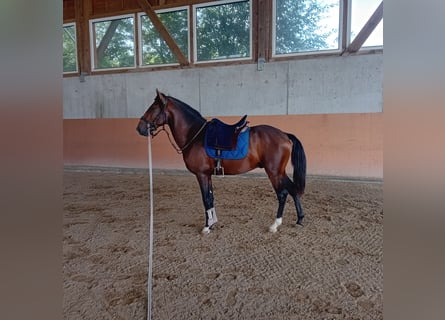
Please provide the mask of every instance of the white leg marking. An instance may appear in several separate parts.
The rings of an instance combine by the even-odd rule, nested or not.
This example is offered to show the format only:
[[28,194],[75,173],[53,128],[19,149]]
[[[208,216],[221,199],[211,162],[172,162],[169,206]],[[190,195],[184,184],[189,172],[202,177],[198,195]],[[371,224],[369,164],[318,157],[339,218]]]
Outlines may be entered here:
[[206,211],[207,217],[208,226],[206,226],[202,229],[202,233],[205,234],[209,234],[211,230],[210,227],[215,224],[218,220],[217,219],[215,208],[212,208]]
[[215,224],[218,220],[217,219],[215,208],[210,208],[212,209],[207,210],[208,224],[209,228],[210,227]]
[[277,218],[273,224],[269,227],[269,231],[273,233],[275,233],[276,232],[278,227],[282,224],[282,218]]

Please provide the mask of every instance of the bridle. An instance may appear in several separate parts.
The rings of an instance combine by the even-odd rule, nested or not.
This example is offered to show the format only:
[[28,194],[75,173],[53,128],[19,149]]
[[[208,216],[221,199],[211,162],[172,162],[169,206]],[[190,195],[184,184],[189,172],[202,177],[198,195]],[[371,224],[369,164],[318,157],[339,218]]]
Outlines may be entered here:
[[[161,112],[158,113],[152,122],[148,122],[142,115],[139,119],[147,125],[149,133],[153,138],[161,132],[161,131],[165,131],[169,140],[171,144],[178,154],[182,154],[184,150],[186,150],[198,136],[202,132],[209,122],[208,121],[204,122],[204,123],[191,139],[181,148],[180,148],[175,144],[170,136],[169,132],[165,129],[165,125],[167,122],[167,115],[165,111],[166,105],[168,103],[162,103],[162,101],[159,101]],[[156,124],[157,120],[159,119],[162,114],[164,116],[164,120],[161,128],[157,131],[158,127]]]
[[[146,124],[149,132],[153,138],[154,137],[161,131],[165,131],[165,125],[167,122],[167,115],[165,111],[165,107],[166,107],[162,102],[158,102],[160,106],[161,111],[157,114],[153,121],[149,122],[142,116],[141,115],[140,120]],[[159,131],[155,132],[158,128],[157,123],[161,116],[161,115],[164,117],[162,127]]]

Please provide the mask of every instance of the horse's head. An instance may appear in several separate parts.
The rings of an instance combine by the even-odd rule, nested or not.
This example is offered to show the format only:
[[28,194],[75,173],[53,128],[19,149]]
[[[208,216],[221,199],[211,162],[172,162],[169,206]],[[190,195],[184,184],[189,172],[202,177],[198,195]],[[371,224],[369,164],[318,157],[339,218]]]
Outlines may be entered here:
[[167,123],[168,119],[168,116],[165,109],[167,105],[167,99],[164,94],[163,94],[156,89],[157,94],[154,101],[140,119],[136,129],[140,135],[147,136],[149,134],[153,135],[157,128]]

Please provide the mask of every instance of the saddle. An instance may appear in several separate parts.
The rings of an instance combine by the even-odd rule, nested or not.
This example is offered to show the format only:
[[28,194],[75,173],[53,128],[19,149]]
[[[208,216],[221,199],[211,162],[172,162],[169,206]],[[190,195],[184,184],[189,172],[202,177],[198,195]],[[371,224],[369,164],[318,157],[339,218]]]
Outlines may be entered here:
[[237,142],[238,137],[243,128],[248,124],[247,115],[244,115],[237,123],[230,125],[225,123],[220,120],[215,118],[210,121],[207,126],[206,135],[207,146],[219,150],[235,150]]
[[[215,118],[208,122],[205,138],[205,147],[208,155],[213,157],[216,160],[214,172],[215,175],[224,175],[224,169],[221,165],[221,158],[234,158],[230,156],[226,157],[223,153],[229,153],[233,151],[237,155],[237,144],[239,135],[248,124],[247,115],[244,115],[237,123],[230,125],[225,123],[218,119]],[[246,144],[243,144],[244,148],[246,152]],[[245,142],[248,143],[248,137]],[[238,155],[234,157],[237,158]]]

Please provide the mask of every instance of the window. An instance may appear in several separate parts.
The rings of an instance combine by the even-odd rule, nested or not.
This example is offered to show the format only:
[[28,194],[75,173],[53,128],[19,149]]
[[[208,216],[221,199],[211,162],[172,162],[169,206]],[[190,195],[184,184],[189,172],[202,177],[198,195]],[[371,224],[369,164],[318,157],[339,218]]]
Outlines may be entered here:
[[[178,64],[177,59],[151,22],[150,18],[144,14],[139,15],[141,37],[140,38],[140,66],[149,65]],[[169,10],[157,11],[158,16],[184,55],[187,57],[189,56],[189,48],[188,7],[183,7],[181,8],[175,8],[175,11]]]
[[[351,23],[350,38],[352,42],[354,39],[377,8],[381,2],[381,0],[352,0],[351,7]],[[368,47],[383,46],[383,18],[376,27],[369,37],[365,42],[362,47]]]
[[199,62],[232,59],[251,59],[251,1],[221,1],[208,4],[194,6],[194,19],[195,23],[194,28],[195,40],[195,62]]
[[341,0],[274,0],[273,11],[274,26],[273,31],[273,55],[293,54],[331,50],[339,50],[340,46],[340,34]]
[[63,24],[63,73],[74,73],[78,72],[77,53],[76,29],[75,23]]
[[[164,4],[170,8],[155,11],[159,18],[187,60],[193,65],[215,62],[236,62],[240,60],[254,62],[254,51],[269,58],[290,57],[328,53],[341,55],[345,52],[356,52],[362,41],[356,41],[353,46],[350,45],[380,4],[382,0],[276,0],[257,2],[250,0],[230,0],[204,1],[200,0],[177,8],[172,4]],[[125,9],[117,7],[108,12],[116,16],[98,18],[89,20],[90,59],[77,57],[77,50],[84,52],[86,48],[77,47],[76,37],[84,38],[76,34],[76,26],[75,22],[63,24],[63,74],[79,73],[80,68],[93,71],[105,71],[152,66],[179,66],[179,61],[155,27],[145,12],[131,13],[141,9],[137,6]],[[383,19],[361,47],[370,48],[366,53],[375,51],[383,47]],[[258,33],[270,26],[272,33],[270,41],[252,43],[252,22],[258,29]],[[253,16],[252,7],[266,15],[259,17]],[[74,21],[72,16],[65,18],[69,21]],[[267,11],[272,4],[272,12]],[[125,12],[122,16],[115,12]]]
[[110,19],[100,19],[90,20],[91,48],[92,46],[91,55],[93,69],[127,68],[135,66],[135,45],[134,16],[132,15],[126,16],[114,17]]

